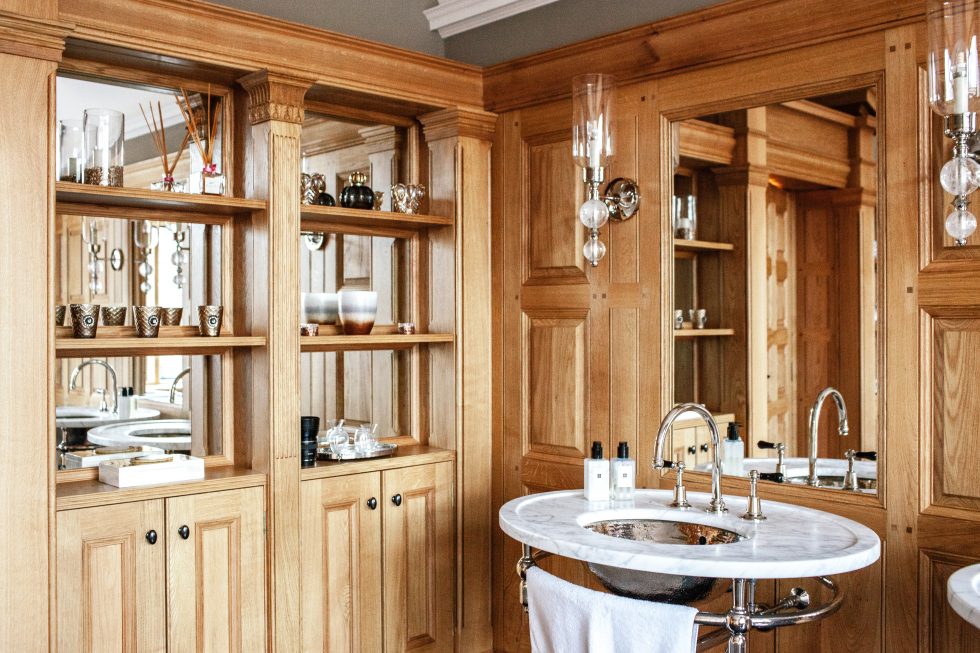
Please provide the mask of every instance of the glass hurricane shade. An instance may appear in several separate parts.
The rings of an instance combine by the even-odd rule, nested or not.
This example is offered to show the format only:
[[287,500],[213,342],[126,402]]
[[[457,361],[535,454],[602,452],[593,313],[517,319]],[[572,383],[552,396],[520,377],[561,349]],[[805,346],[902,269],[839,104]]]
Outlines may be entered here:
[[572,141],[573,155],[576,165],[585,168],[604,168],[613,154],[612,131],[612,109],[615,81],[611,75],[598,74],[577,75],[573,80],[573,130]]
[[980,28],[980,0],[928,0],[927,16],[929,41],[928,66],[928,99],[934,111],[943,116],[977,111],[980,106],[980,57],[978,53],[978,32]]

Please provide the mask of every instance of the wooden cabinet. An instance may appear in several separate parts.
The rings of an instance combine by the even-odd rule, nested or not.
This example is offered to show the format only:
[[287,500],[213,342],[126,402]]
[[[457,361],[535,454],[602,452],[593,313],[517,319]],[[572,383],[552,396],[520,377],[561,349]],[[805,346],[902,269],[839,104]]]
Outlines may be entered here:
[[59,514],[57,550],[58,651],[264,651],[266,639],[264,495],[261,486],[235,490],[63,511]]
[[454,647],[453,624],[453,464],[446,462],[304,481],[301,488],[302,522],[301,557],[305,566],[301,584],[303,651],[357,652],[452,651]]

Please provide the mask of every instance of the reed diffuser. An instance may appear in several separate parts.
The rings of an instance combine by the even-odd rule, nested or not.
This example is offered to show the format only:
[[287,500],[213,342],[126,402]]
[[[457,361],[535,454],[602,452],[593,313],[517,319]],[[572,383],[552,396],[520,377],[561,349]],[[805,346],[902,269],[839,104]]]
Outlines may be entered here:
[[214,159],[214,152],[217,139],[217,131],[222,105],[221,97],[212,101],[211,89],[209,84],[206,100],[203,109],[198,113],[194,108],[186,91],[180,87],[180,96],[175,95],[175,99],[184,118],[188,131],[196,146],[203,163],[201,175],[201,192],[205,194],[224,195],[224,175],[218,171],[218,167]]
[[150,119],[140,103],[140,109],[160,157],[163,168],[163,174],[162,181],[151,184],[151,189],[158,190],[184,192],[184,183],[178,184],[174,178],[174,172],[191,138],[190,132],[186,133],[172,161],[170,161],[166,138],[166,129],[164,123],[161,104],[158,100],[155,114],[151,102],[149,106]]

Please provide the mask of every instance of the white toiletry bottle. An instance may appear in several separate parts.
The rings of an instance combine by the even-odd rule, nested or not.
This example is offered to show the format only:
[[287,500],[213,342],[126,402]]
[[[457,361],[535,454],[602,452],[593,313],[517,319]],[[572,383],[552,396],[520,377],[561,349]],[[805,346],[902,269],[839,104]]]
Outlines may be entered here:
[[584,460],[584,490],[585,498],[589,501],[610,501],[610,484],[609,479],[610,465],[608,460],[603,459],[602,444],[598,441],[594,441],[592,445],[591,457]]
[[635,483],[635,461],[629,457],[628,442],[622,441],[618,444],[617,455],[611,462],[611,492],[613,501],[632,501],[634,497]]
[[722,467],[723,473],[733,475],[743,475],[744,457],[744,444],[739,432],[739,424],[731,421],[728,425],[727,436],[722,443]]
[[120,391],[120,396],[118,400],[118,414],[120,419],[127,420],[131,418],[131,409],[130,396],[131,388],[123,386]]

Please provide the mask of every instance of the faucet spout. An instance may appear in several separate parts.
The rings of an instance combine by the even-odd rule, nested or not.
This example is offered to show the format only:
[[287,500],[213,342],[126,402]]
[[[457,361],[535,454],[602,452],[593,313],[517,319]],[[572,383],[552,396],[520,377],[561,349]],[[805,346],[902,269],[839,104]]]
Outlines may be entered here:
[[722,495],[721,484],[720,436],[717,425],[711,413],[702,404],[686,403],[675,407],[665,415],[657,433],[654,459],[652,465],[654,469],[662,469],[665,465],[663,454],[666,438],[673,423],[685,412],[695,412],[703,418],[708,426],[710,434],[712,447],[712,497],[707,512],[720,513],[728,512]]
[[[90,359],[84,361],[74,368],[70,376],[69,391],[75,390],[80,371],[85,367],[91,365],[98,365],[103,367],[107,370],[112,382],[113,404],[112,413],[118,413],[118,390],[116,374],[113,368],[106,361],[95,359]],[[107,412],[107,407],[103,394],[100,410]]]
[[846,405],[842,394],[836,389],[832,387],[827,387],[819,393],[810,411],[808,423],[809,465],[808,486],[819,486],[819,479],[816,472],[816,465],[818,453],[818,432],[820,412],[824,402],[829,396],[833,399],[837,408],[838,418],[838,434],[842,437],[848,435],[849,430]]
[[190,366],[181,371],[174,379],[170,388],[169,395],[169,404],[175,404],[176,394],[176,390],[178,382],[191,371]]

